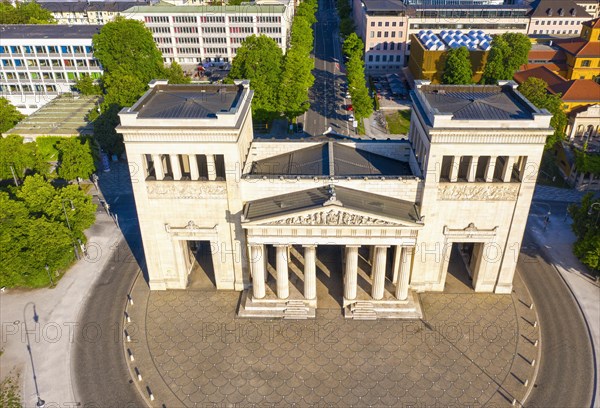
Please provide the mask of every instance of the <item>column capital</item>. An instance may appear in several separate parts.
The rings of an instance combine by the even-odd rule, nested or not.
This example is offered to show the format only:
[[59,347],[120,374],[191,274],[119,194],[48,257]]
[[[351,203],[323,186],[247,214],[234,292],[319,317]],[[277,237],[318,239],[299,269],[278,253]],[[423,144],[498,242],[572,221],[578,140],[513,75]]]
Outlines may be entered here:
[[390,245],[374,245],[375,248],[384,248],[386,249],[390,247]]
[[275,243],[277,244],[273,244],[273,246],[278,248],[283,247],[288,247],[291,245],[289,244],[283,244]]
[[307,248],[316,248],[317,246],[317,244],[303,244],[302,247]]
[[359,248],[363,245],[357,244],[346,244],[345,247],[350,248]]

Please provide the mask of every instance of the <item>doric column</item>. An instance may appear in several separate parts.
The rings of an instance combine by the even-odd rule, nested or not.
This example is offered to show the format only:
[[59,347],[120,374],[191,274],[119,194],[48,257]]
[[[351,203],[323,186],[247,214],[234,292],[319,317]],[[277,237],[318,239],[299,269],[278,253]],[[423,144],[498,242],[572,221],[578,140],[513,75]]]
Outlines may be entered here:
[[289,285],[288,262],[288,245],[276,245],[276,265],[277,277],[276,275],[277,283],[277,296],[281,299],[285,299],[289,297]]
[[400,266],[401,259],[402,247],[401,245],[396,245],[394,248],[393,269],[393,277],[392,282],[395,283],[397,282]]
[[188,155],[190,170],[190,174],[191,180],[198,180],[199,178],[199,170],[198,166],[197,157],[195,154],[191,154],[193,155]]
[[503,182],[510,182],[511,180],[513,167],[514,165],[514,156],[508,156],[504,164],[504,167],[502,173],[502,178]]
[[207,163],[208,179],[211,180],[216,180],[216,169],[214,155],[208,154],[206,156]]
[[307,299],[312,299],[316,298],[316,245],[303,245],[304,249],[304,297]]
[[492,182],[493,180],[494,173],[497,156],[490,156],[489,160],[486,166],[484,178],[486,183],[487,182]]
[[467,174],[467,181],[470,182],[474,182],[476,177],[477,165],[478,167],[479,156],[471,156],[471,157]]
[[385,276],[386,262],[387,246],[375,246],[375,261],[373,277],[372,282],[372,295],[373,299],[378,300],[382,299],[384,294],[385,284]]
[[408,296],[408,292],[410,277],[412,261],[413,247],[403,247],[402,252],[400,264],[400,268],[398,280],[396,284],[396,298],[400,300],[406,300]]
[[460,160],[461,156],[453,156],[451,161],[450,168],[450,172],[449,176],[450,182],[456,182],[458,178],[458,173]]
[[346,246],[345,261],[345,273],[344,296],[347,300],[352,300],[356,298],[357,292],[357,283],[358,261],[358,252],[359,246]]
[[250,258],[252,274],[253,294],[254,298],[260,299],[265,296],[265,282],[264,255],[265,257],[264,245],[252,244],[250,246]]
[[175,154],[171,154],[169,155],[173,176],[173,180],[181,180],[182,176],[181,168],[179,160],[179,155]]
[[162,159],[160,154],[153,154],[152,156],[155,172],[156,180],[163,180],[164,178],[164,172],[162,164]]

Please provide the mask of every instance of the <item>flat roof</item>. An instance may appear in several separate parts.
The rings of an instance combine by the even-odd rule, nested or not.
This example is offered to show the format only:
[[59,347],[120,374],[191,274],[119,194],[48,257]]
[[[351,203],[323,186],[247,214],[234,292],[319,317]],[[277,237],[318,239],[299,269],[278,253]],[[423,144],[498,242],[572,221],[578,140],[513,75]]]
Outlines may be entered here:
[[7,39],[91,39],[94,34],[98,33],[102,25],[69,25],[47,24],[41,25],[0,25],[0,40]]
[[121,12],[135,6],[146,4],[146,1],[71,1],[67,2],[47,1],[38,3],[41,7],[55,13],[70,12],[100,11],[113,12]]
[[508,85],[501,86],[495,85],[423,85],[414,90],[420,93],[434,110],[434,114],[451,114],[453,120],[499,120],[532,119],[534,112],[540,112],[534,106],[525,102],[524,98],[516,93],[512,86]]
[[225,84],[213,85],[192,85],[188,84],[182,85],[170,85],[158,84],[153,87],[151,91],[133,106],[130,111],[138,113],[138,118],[187,119],[195,119],[216,118],[217,113],[229,112],[236,106],[244,88],[240,85],[229,85]]
[[406,9],[405,5],[402,1],[398,0],[363,0],[367,11],[398,11]]
[[136,6],[127,10],[126,13],[131,14],[145,14],[158,13],[174,15],[175,14],[211,14],[215,15],[224,14],[279,14],[284,13],[286,9],[286,5],[282,4],[262,4],[247,3],[239,5],[231,6],[226,5],[220,6],[168,6],[164,5],[154,6]]
[[53,136],[66,136],[89,135],[93,134],[93,126],[86,118],[90,110],[94,109],[100,98],[97,96],[74,96],[63,94],[42,107],[38,110],[25,118],[14,127],[3,134],[17,134],[24,137]]
[[408,163],[335,142],[328,142],[256,161],[252,165],[250,176],[266,176],[277,177],[282,175],[289,176],[338,176],[342,177],[353,176],[412,176],[413,174]]

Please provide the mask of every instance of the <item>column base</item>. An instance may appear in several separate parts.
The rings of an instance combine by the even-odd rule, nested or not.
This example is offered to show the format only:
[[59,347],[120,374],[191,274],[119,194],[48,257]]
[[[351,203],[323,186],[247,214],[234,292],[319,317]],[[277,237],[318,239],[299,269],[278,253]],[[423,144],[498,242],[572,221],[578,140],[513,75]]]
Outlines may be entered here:
[[316,299],[309,300],[303,299],[278,299],[276,295],[269,293],[263,298],[259,299],[254,298],[250,290],[243,290],[239,308],[237,313],[239,317],[248,318],[270,318],[293,319],[302,319],[315,318],[316,314]]
[[363,320],[396,319],[419,319],[423,317],[419,296],[410,290],[407,299],[402,301],[397,299],[375,300],[348,300],[344,298],[344,315],[346,319]]
[[[494,293],[499,294],[511,294],[512,292],[512,283],[507,283],[509,284],[497,284],[495,290],[493,290]],[[492,292],[492,289],[490,288],[489,292]]]

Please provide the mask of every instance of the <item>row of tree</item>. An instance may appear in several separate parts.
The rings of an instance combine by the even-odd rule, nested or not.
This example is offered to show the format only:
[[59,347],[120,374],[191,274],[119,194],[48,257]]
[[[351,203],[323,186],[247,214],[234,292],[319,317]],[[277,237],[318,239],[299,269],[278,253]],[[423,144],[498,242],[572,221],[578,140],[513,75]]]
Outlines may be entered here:
[[344,38],[355,32],[355,26],[354,21],[352,17],[352,9],[349,0],[336,0],[336,6],[338,14],[340,18],[340,25],[339,29],[342,36]]
[[[185,76],[180,66],[175,61],[166,67],[163,62],[162,54],[153,40],[152,33],[139,21],[118,17],[114,21],[105,24],[93,38],[94,55],[102,65],[104,73],[100,83],[103,101],[100,107],[100,115],[94,122],[94,134],[102,149],[111,154],[121,154],[124,149],[121,135],[117,134],[115,128],[119,124],[118,113],[122,107],[130,106],[138,100],[148,88],[148,83],[154,79],[167,79],[172,84],[190,83],[190,79]],[[95,91],[85,84],[84,84],[91,93]]]
[[348,89],[351,97],[353,109],[355,117],[359,122],[368,117],[373,113],[373,101],[370,97],[365,78],[363,54],[364,50],[364,43],[353,31],[346,39],[343,44],[342,50],[347,59],[346,67],[348,83]]
[[10,187],[0,192],[0,267],[0,286],[13,287],[37,287],[46,286],[70,265],[75,257],[75,246],[85,242],[84,230],[90,227],[95,221],[96,206],[92,202],[91,197],[74,185],[56,187],[40,174],[27,176],[20,187]]
[[257,36],[253,35],[246,38],[238,50],[232,62],[232,66],[227,80],[231,82],[236,79],[250,79],[250,86],[254,93],[254,97],[252,105],[254,118],[259,122],[266,122],[282,114],[292,121],[298,116],[307,111],[310,107],[308,93],[315,80],[312,71],[314,67],[314,61],[310,55],[313,48],[314,39],[312,25],[316,22],[315,15],[317,4],[316,0],[306,0],[298,5],[292,25],[290,39],[290,46],[284,56],[280,47],[273,39],[264,35]]
[[72,137],[52,138],[54,145],[49,147],[58,153],[56,168],[56,177],[54,173],[50,173],[50,166],[44,157],[39,145],[35,142],[24,143],[23,137],[16,135],[9,135],[0,139],[0,181],[17,179],[17,183],[27,175],[35,173],[51,178],[60,178],[69,181],[78,178],[89,178],[95,170],[95,162],[91,139],[87,138]]
[[17,2],[13,5],[9,0],[3,0],[0,4],[0,24],[55,24],[56,22],[52,14],[49,10],[43,8],[37,3],[33,1],[21,2]]
[[572,229],[577,239],[573,247],[573,252],[580,260],[584,264],[590,268],[598,275],[600,275],[600,199],[593,200],[593,193],[588,193],[582,200],[581,205],[573,205],[569,207],[569,212],[573,220]]

